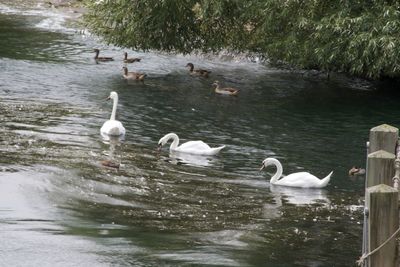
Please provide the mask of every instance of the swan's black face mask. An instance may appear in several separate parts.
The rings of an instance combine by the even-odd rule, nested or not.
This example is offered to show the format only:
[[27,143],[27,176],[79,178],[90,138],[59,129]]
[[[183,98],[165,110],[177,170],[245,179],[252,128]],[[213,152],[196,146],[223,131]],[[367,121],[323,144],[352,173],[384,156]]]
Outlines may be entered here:
[[158,143],[157,151],[161,151],[162,147],[162,144],[160,143]]

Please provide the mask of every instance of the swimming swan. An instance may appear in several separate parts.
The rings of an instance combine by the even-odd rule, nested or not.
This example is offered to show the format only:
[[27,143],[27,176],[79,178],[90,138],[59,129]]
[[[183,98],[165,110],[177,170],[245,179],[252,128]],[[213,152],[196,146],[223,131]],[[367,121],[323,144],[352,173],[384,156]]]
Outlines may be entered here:
[[260,171],[266,167],[271,165],[275,165],[277,169],[275,175],[271,177],[270,183],[276,185],[288,186],[292,187],[311,188],[322,188],[326,186],[329,182],[333,171],[331,171],[324,179],[320,179],[311,174],[307,172],[299,172],[288,175],[283,177],[279,179],[282,175],[283,169],[281,163],[277,159],[273,158],[267,158],[262,162],[262,166]]
[[113,107],[110,119],[105,122],[101,128],[100,131],[102,135],[117,136],[121,136],[125,135],[125,129],[120,121],[119,121],[115,119],[118,102],[118,94],[115,92],[111,92],[109,97],[106,100],[113,99]]
[[189,141],[178,146],[179,144],[179,137],[174,133],[169,133],[160,139],[158,143],[159,149],[160,150],[162,146],[166,144],[170,139],[174,139],[173,140],[170,147],[170,151],[175,151],[185,153],[201,155],[214,155],[216,154],[225,147],[224,145],[219,147],[213,148],[212,148],[208,145],[202,141]]

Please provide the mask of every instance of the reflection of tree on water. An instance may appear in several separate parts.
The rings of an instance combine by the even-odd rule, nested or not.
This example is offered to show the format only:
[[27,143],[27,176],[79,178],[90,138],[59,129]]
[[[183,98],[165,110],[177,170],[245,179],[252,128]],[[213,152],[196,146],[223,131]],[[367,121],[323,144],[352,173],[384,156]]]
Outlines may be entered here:
[[120,162],[116,159],[115,155],[116,147],[119,145],[122,138],[118,136],[106,136],[102,135],[104,140],[103,143],[108,144],[109,144],[108,158],[104,160],[101,161],[101,164],[104,166],[117,169],[120,167]]

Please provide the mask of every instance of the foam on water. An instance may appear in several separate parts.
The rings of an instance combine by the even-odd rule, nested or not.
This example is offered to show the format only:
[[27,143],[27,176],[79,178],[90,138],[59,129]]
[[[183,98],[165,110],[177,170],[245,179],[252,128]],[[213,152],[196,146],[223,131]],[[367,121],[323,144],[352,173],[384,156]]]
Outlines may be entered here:
[[41,21],[33,26],[36,28],[52,31],[63,32],[75,32],[76,30],[72,28],[66,26],[66,20],[72,18],[72,13],[70,14],[66,12],[62,12],[54,8],[48,9],[43,8],[45,7],[38,6],[37,9],[30,9],[26,10],[12,7],[2,4],[0,4],[0,13],[5,14],[14,15],[33,16],[44,17]]

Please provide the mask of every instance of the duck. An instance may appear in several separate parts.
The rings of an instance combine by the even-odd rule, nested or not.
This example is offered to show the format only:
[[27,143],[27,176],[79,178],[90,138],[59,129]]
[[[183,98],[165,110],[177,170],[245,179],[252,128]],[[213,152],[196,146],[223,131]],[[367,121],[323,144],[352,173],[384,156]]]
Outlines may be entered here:
[[172,139],[172,142],[170,146],[170,151],[173,152],[178,152],[191,154],[202,155],[215,155],[219,153],[225,146],[225,145],[218,147],[211,148],[210,146],[202,141],[189,141],[184,143],[179,146],[179,138],[177,134],[173,133],[168,133],[159,140],[158,145],[158,150],[161,150],[162,146],[164,146],[168,141]]
[[119,169],[120,165],[120,163],[110,160],[103,160],[100,162],[102,166],[108,167],[110,168]]
[[193,63],[187,63],[186,67],[189,68],[189,71],[191,75],[201,76],[204,77],[208,77],[208,75],[212,72],[207,70],[201,69],[194,69],[194,67]]
[[100,130],[100,134],[107,136],[124,136],[125,134],[125,129],[121,122],[115,119],[116,118],[116,114],[118,102],[118,95],[116,92],[112,91],[107,99],[108,100],[112,99],[113,101],[113,107],[110,119],[105,122],[104,123]]
[[134,80],[143,81],[147,74],[136,72],[128,72],[128,68],[127,67],[123,67],[123,72],[124,70],[123,77],[127,80]]
[[104,62],[108,61],[112,61],[115,60],[111,57],[99,57],[100,50],[98,49],[94,49],[94,51],[96,54],[94,58],[96,61],[100,61]]
[[348,171],[349,176],[357,176],[364,175],[366,172],[366,170],[362,168],[355,166],[353,166],[349,171],[349,173]]
[[126,51],[124,54],[124,63],[129,63],[140,62],[141,60],[141,58],[128,58],[128,54]]
[[273,158],[266,158],[262,163],[262,168],[261,166],[260,171],[269,166],[272,165],[276,166],[277,171],[272,177],[270,181],[271,184],[291,187],[308,188],[322,188],[328,185],[333,171],[331,171],[324,179],[320,179],[313,175],[307,172],[299,172],[290,174],[281,178],[283,171],[282,164],[277,159]]
[[219,81],[214,81],[213,86],[216,86],[215,91],[215,93],[225,95],[237,96],[240,90],[235,88],[229,87],[221,88]]

